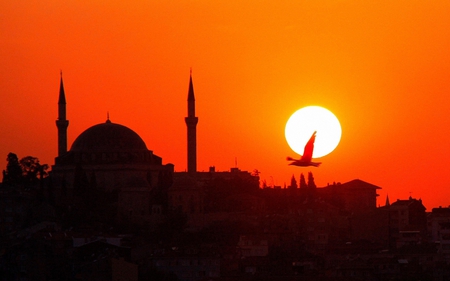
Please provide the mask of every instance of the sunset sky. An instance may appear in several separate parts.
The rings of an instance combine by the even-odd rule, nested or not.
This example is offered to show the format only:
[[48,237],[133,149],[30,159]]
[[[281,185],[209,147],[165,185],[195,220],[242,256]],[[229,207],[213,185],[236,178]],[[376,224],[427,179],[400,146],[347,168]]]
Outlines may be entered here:
[[[196,98],[198,169],[206,172],[211,165],[224,172],[237,164],[241,170],[259,170],[269,185],[288,185],[293,174],[298,180],[301,173],[313,172],[317,186],[321,187],[334,182],[346,182],[357,178],[381,187],[378,205],[384,205],[388,193],[391,202],[410,197],[421,198],[428,212],[435,206],[450,206],[450,0],[422,1],[405,0],[359,1],[314,1],[290,0],[264,1],[196,0],[186,1],[138,0],[134,1],[78,0],[0,0],[0,170],[5,169],[7,153],[14,152],[20,158],[31,155],[52,166],[57,152],[57,102],[61,69],[66,92],[69,148],[77,136],[90,126],[105,122],[108,110],[112,122],[124,125],[138,133],[154,153],[163,158],[163,163],[174,163],[176,172],[186,170],[186,125],[189,73],[191,66]],[[335,151],[320,159],[322,166],[302,168],[287,166],[286,156],[296,156],[285,141],[284,128],[289,116],[299,108],[317,104],[331,110],[342,123],[342,139]]]

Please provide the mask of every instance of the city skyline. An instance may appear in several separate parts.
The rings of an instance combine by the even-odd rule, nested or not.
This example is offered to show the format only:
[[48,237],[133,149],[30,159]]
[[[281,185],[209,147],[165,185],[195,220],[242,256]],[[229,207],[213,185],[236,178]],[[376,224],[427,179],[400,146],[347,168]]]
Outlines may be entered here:
[[[445,171],[450,149],[446,144],[450,137],[447,109],[450,84],[447,78],[450,66],[449,4],[443,1],[429,3],[401,2],[364,3],[338,2],[292,4],[288,1],[265,4],[212,3],[205,1],[174,3],[149,3],[140,0],[133,5],[100,1],[81,4],[45,1],[38,5],[22,3],[0,3],[3,13],[0,31],[3,52],[0,86],[3,90],[0,151],[0,166],[5,170],[7,153],[14,152],[21,158],[29,155],[37,157],[44,163],[52,165],[57,154],[57,130],[55,125],[59,88],[59,72],[62,68],[67,101],[68,149],[82,131],[106,120],[108,111],[113,122],[127,126],[141,136],[148,148],[163,158],[164,163],[173,163],[176,171],[186,171],[186,104],[191,66],[196,99],[197,133],[197,170],[206,172],[210,165],[223,172],[236,165],[243,170],[258,170],[269,185],[288,186],[291,177],[313,171],[318,188],[333,182],[346,182],[357,178],[381,187],[378,205],[384,205],[387,194],[392,202],[410,197],[421,198],[428,212],[434,207],[449,205],[450,176]],[[318,159],[323,164],[317,169],[300,169],[288,166],[284,157],[293,154],[284,137],[284,127],[290,115],[300,108],[309,105],[319,105],[331,110],[342,123],[342,139],[336,150],[329,155]]]

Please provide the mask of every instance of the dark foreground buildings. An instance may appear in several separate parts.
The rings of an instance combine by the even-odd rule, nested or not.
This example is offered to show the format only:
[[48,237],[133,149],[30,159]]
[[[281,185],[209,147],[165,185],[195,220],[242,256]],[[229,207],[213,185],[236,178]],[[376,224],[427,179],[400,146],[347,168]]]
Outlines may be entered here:
[[190,77],[188,95],[187,136],[188,168],[186,172],[175,172],[173,164],[163,164],[162,158],[153,153],[135,131],[110,120],[90,127],[77,137],[71,147],[67,150],[67,133],[68,125],[64,87],[61,79],[57,121],[58,139],[58,154],[49,177],[44,179],[45,183],[34,187],[0,185],[0,280],[359,280],[450,280],[450,208],[437,208],[427,213],[421,200],[412,198],[391,203],[387,200],[385,206],[376,206],[378,186],[357,179],[346,183],[334,183],[318,189],[310,172],[305,180],[303,173],[298,181],[294,177],[286,188],[260,186],[258,171],[246,172],[235,167],[227,171],[217,171],[212,166],[208,172],[198,172],[196,160],[196,125],[194,88]]

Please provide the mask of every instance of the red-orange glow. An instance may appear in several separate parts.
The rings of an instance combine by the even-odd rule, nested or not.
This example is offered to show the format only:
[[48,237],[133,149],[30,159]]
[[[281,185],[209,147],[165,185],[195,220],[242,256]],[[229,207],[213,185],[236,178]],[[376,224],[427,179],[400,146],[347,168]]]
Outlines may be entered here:
[[422,198],[426,208],[450,205],[450,175],[447,171],[450,161],[450,2],[446,0],[426,1],[240,1],[108,1],[102,0],[80,1],[33,0],[29,1],[0,1],[0,93],[0,169],[6,168],[6,154],[14,151],[20,158],[29,155],[38,157],[41,163],[53,164],[57,151],[57,133],[56,126],[59,73],[62,68],[67,101],[68,146],[88,127],[105,121],[108,110],[113,122],[125,125],[138,133],[150,149],[166,163],[174,163],[176,172],[186,170],[186,105],[190,66],[193,70],[193,80],[196,100],[198,169],[207,171],[210,165],[221,171],[237,166],[243,170],[258,169],[268,184],[287,185],[292,177],[311,170],[286,165],[285,156],[293,154],[285,140],[284,129],[289,116],[298,109],[310,105],[321,105],[333,112],[341,122],[342,138],[336,150],[321,159],[322,165],[312,170],[318,187],[334,182],[345,182],[357,178],[381,187],[379,201],[382,206],[388,193],[390,199]]

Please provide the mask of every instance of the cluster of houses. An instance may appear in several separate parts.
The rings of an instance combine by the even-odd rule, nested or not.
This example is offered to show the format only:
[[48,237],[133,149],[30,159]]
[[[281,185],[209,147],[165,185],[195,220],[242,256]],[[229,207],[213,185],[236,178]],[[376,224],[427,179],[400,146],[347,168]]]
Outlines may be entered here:
[[261,185],[257,169],[252,172],[242,171],[236,167],[226,171],[217,171],[213,166],[206,172],[197,172],[197,157],[195,101],[191,75],[189,82],[187,128],[187,171],[176,172],[172,163],[163,164],[163,159],[152,152],[137,133],[125,126],[111,122],[108,115],[106,122],[94,125],[80,134],[68,150],[67,141],[66,96],[61,76],[56,126],[58,131],[58,153],[48,177],[44,177],[44,165],[40,166],[40,179],[34,178],[35,185],[20,185],[21,170],[18,159],[8,164],[0,188],[0,280],[115,280],[216,281],[275,280],[428,280],[439,281],[450,280],[450,207],[441,207],[427,211],[420,199],[411,198],[388,202],[382,207],[377,206],[377,191],[380,187],[357,179],[344,183],[334,183],[320,188],[316,187],[312,173],[298,180],[293,177],[289,186],[283,187]]
[[318,188],[313,185],[263,188],[256,187],[257,175],[236,169],[225,172],[212,171],[200,173],[196,179],[187,181],[187,173],[174,174],[174,192],[169,192],[167,212],[162,212],[158,224],[151,227],[142,225],[153,221],[138,222],[133,226],[102,222],[86,220],[72,226],[66,224],[58,206],[44,199],[37,200],[33,190],[23,190],[2,185],[0,189],[0,276],[5,280],[179,280],[187,281],[208,280],[448,280],[450,273],[450,207],[434,208],[428,212],[420,199],[410,198],[393,202],[386,201],[384,206],[376,206],[377,186],[358,180]]

